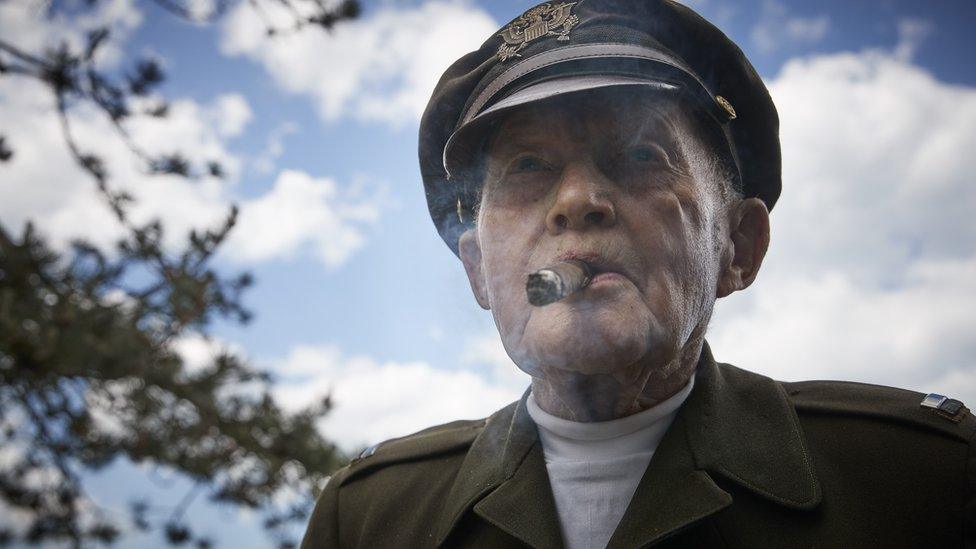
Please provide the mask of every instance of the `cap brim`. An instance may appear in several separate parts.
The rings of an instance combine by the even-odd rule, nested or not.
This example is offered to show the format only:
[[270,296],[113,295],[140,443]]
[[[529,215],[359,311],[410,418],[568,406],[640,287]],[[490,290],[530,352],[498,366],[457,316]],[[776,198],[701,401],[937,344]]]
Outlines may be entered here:
[[641,87],[641,89],[665,92],[678,92],[681,88],[681,84],[668,81],[617,75],[572,75],[537,82],[513,93],[479,113],[455,131],[448,140],[444,148],[443,158],[444,166],[449,178],[461,173],[461,167],[471,163],[463,158],[480,152],[484,131],[492,121],[498,120],[504,114],[526,105],[545,101],[556,97],[608,88]]
[[619,86],[646,86],[652,88],[664,90],[677,90],[678,86],[672,83],[661,81],[654,81],[633,77],[613,75],[579,75],[553,79],[540,82],[518,91],[502,100],[480,113],[474,120],[510,108],[564,94],[600,88]]

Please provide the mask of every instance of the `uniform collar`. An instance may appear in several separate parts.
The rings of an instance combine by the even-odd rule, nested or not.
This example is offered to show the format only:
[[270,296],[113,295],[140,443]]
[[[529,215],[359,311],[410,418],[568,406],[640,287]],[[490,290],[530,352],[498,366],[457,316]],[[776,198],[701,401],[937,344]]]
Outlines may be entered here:
[[796,413],[781,384],[767,377],[726,364],[716,364],[708,347],[705,343],[698,368],[698,384],[679,414],[684,417],[688,440],[698,467],[721,476],[740,485],[773,502],[795,509],[812,509],[820,503],[821,493]]
[[[780,385],[772,379],[724,364],[716,364],[706,343],[701,353],[694,388],[656,452],[608,547],[644,546],[732,504],[732,497],[715,483],[712,475],[720,476],[777,504],[796,509],[811,509],[819,504],[821,495],[795,412]],[[435,530],[438,545],[442,545],[465,514],[471,511],[532,547],[560,547],[559,523],[536,427],[526,409],[527,390],[520,400],[493,414],[470,448],[458,474]]]
[[528,388],[520,400],[500,410],[487,419],[484,429],[471,445],[446,501],[443,513],[435,528],[437,544],[442,545],[465,513],[472,510],[484,519],[533,547],[540,548],[556,548],[561,546],[559,523],[536,427],[526,408]]

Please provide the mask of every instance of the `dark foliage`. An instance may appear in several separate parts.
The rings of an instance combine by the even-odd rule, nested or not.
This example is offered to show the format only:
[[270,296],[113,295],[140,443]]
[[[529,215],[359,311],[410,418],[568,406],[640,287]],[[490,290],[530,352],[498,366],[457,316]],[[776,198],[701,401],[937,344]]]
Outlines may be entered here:
[[13,156],[13,151],[7,146],[5,137],[0,134],[0,162],[4,162],[10,160]]
[[[158,531],[173,545],[213,546],[217,541],[194,534],[184,517],[189,506],[202,494],[215,501],[263,512],[265,527],[282,548],[295,545],[285,527],[305,519],[319,485],[345,459],[314,427],[331,406],[328,398],[296,415],[283,411],[270,396],[271,378],[232,354],[222,353],[203,369],[188,370],[172,347],[176,338],[203,334],[218,317],[246,323],[251,316],[241,304],[241,294],[253,281],[248,274],[226,277],[211,266],[212,258],[235,224],[238,210],[232,207],[224,223],[215,229],[192,231],[181,248],[163,247],[164,227],[159,221],[135,224],[128,215],[134,197],[115,189],[105,163],[71,133],[72,107],[84,102],[101,110],[149,174],[223,177],[225,171],[217,161],[195,166],[177,151],[161,156],[150,155],[129,137],[125,125],[132,116],[166,117],[168,105],[160,100],[148,108],[132,99],[154,97],[165,76],[157,61],[141,58],[119,75],[106,75],[93,63],[97,50],[111,38],[107,29],[92,31],[80,52],[58,43],[41,53],[29,52],[0,38],[0,78],[32,78],[44,83],[54,96],[66,144],[84,176],[91,180],[125,231],[114,250],[101,250],[78,240],[69,251],[55,251],[28,225],[16,234],[0,222],[0,445],[6,452],[0,470],[0,504],[27,520],[26,530],[0,526],[0,545],[61,540],[77,546],[118,541],[129,531]],[[84,491],[83,474],[106,466],[119,457],[180,473],[195,483],[176,507],[161,508],[147,494],[132,502],[129,522],[97,508]],[[358,2],[347,1],[330,8],[315,0],[274,0],[290,8],[296,18],[291,31],[314,25],[325,29],[359,14]],[[187,6],[176,0],[154,0],[176,15],[193,20]],[[0,162],[13,158],[16,146],[0,134]],[[230,2],[221,0],[208,18],[220,17]],[[262,0],[249,0],[258,11]],[[269,27],[270,35],[283,30]]]

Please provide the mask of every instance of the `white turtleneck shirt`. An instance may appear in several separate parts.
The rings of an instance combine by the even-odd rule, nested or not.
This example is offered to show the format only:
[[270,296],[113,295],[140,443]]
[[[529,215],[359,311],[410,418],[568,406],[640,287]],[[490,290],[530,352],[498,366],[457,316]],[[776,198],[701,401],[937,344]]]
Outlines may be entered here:
[[540,409],[531,392],[527,400],[527,411],[537,425],[564,541],[567,549],[602,549],[606,546],[624,513],[658,445],[693,387],[693,374],[687,385],[673,396],[649,409],[632,415],[610,421],[587,423],[570,421],[552,415]]

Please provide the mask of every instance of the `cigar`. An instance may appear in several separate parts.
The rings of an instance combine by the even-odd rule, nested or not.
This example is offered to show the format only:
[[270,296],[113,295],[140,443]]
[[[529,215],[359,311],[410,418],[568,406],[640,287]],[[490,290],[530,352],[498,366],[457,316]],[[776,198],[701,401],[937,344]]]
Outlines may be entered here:
[[587,263],[577,260],[565,260],[537,271],[528,275],[526,286],[526,291],[529,303],[534,306],[544,306],[565,298],[569,295],[585,288],[593,277],[593,269]]

